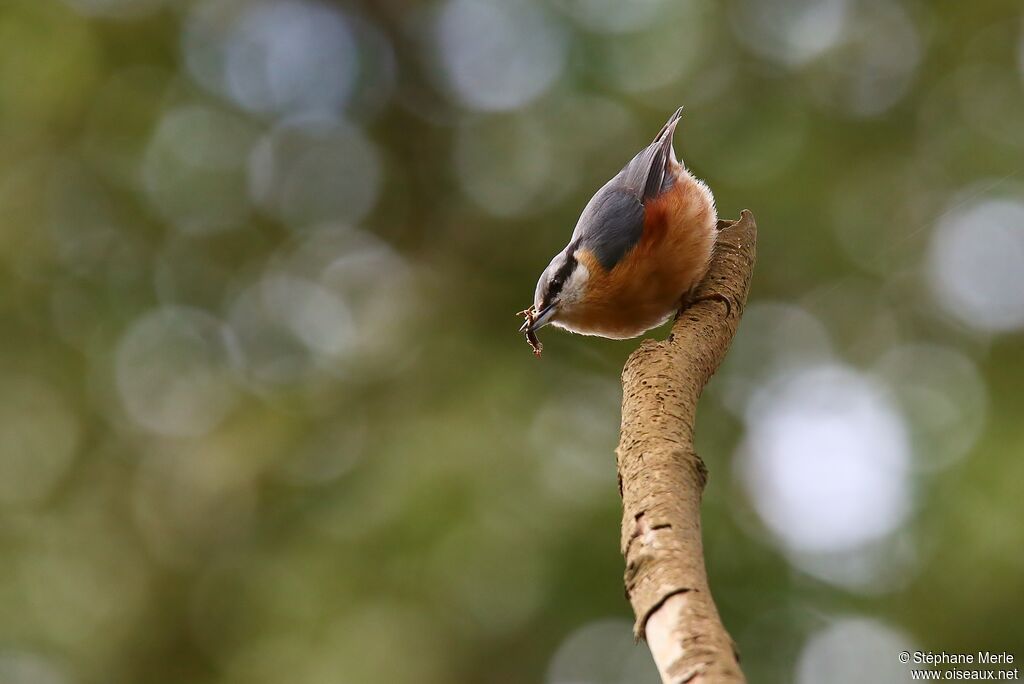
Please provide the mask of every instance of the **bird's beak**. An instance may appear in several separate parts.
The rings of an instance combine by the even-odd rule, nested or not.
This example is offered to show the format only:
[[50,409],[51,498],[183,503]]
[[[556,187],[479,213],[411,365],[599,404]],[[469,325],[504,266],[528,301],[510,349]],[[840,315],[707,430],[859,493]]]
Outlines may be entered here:
[[545,326],[550,322],[557,310],[556,301],[541,310],[533,319],[532,324],[529,318],[521,327],[519,332],[523,333],[528,331],[533,332]]

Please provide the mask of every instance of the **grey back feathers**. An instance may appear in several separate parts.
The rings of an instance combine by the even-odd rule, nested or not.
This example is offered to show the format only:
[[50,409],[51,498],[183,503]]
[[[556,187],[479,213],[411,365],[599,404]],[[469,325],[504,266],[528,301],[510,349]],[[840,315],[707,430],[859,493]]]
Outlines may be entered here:
[[645,212],[637,193],[624,188],[613,179],[596,193],[583,211],[572,238],[579,246],[592,252],[605,270],[611,270],[615,265],[639,240],[642,234]]
[[583,211],[572,236],[572,244],[590,250],[606,270],[611,270],[639,241],[643,232],[645,211],[644,203],[662,193],[674,179],[666,177],[666,168],[672,153],[672,140],[676,122],[681,114],[681,108],[674,113],[653,142],[642,150],[612,179],[595,194]]

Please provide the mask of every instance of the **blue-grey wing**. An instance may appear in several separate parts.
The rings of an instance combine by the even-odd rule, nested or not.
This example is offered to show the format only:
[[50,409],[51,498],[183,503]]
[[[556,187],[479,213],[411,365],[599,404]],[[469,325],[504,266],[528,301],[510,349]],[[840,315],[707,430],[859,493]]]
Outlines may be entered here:
[[611,270],[640,239],[643,231],[645,211],[638,194],[615,184],[613,180],[596,193],[584,210],[573,234],[572,240],[578,247],[590,250],[606,270]]
[[573,233],[572,241],[579,246],[591,250],[605,270],[611,270],[639,241],[643,233],[645,213],[644,203],[660,194],[666,182],[666,167],[671,154],[674,125],[681,113],[681,108],[668,121],[654,141],[642,150],[610,181],[597,192],[585,208]]

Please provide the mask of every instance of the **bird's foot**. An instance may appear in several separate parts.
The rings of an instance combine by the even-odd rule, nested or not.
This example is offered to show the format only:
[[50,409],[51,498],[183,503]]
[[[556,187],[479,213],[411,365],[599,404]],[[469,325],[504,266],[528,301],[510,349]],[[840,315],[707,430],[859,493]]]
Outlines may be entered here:
[[699,296],[695,296],[689,293],[683,297],[680,303],[680,307],[676,315],[675,321],[690,307],[700,302],[715,301],[725,304],[727,317],[731,315],[732,307],[732,302],[726,295],[716,292]]

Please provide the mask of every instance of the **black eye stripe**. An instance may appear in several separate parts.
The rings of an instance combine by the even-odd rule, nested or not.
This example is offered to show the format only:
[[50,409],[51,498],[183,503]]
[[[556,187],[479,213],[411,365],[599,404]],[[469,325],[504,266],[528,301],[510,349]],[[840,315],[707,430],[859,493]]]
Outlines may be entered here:
[[567,256],[566,262],[559,268],[550,280],[544,301],[545,306],[549,304],[562,290],[566,281],[578,262],[571,250]]

